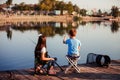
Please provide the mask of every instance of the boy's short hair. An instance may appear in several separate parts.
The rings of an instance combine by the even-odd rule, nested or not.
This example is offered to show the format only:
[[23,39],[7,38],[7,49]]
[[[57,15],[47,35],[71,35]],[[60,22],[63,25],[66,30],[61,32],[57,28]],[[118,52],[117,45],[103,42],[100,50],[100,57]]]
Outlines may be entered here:
[[72,36],[76,36],[77,31],[75,30],[77,29],[72,29],[69,31],[69,35]]

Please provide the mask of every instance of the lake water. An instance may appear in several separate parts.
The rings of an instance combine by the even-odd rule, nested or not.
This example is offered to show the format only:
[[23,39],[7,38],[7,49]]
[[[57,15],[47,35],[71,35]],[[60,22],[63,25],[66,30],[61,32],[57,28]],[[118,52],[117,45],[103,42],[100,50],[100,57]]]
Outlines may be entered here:
[[67,52],[67,45],[66,45],[62,43],[63,37],[65,35],[67,35],[68,31],[73,27],[77,29],[77,35],[76,37],[80,40],[82,44],[80,52],[81,57],[79,61],[79,64],[86,63],[86,61],[88,53],[92,53],[109,55],[111,59],[118,60],[116,59],[120,59],[120,23],[114,22],[91,22],[85,23],[87,22],[66,23],[62,23],[48,22],[50,23],[45,22],[39,23],[41,22],[29,22],[31,23],[24,22],[20,22],[22,23],[10,24],[4,25],[0,27],[0,71],[9,70],[20,69],[33,68],[34,66],[34,51],[38,38],[38,34],[43,33],[47,35],[47,49],[49,53],[52,57],[57,57],[58,59],[58,61],[57,61],[59,65],[67,65],[67,61],[65,58],[65,56]]

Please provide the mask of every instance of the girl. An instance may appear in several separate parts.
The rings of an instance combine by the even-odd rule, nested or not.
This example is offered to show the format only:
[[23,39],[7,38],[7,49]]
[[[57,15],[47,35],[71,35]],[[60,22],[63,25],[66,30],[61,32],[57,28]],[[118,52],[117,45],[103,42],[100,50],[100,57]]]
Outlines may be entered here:
[[47,74],[53,74],[56,73],[51,71],[51,72],[49,71],[53,68],[54,64],[54,58],[52,58],[48,57],[47,51],[46,48],[46,37],[44,35],[40,35],[42,36],[39,36],[38,42],[35,49],[35,73],[43,73],[45,72],[41,69],[47,64],[48,64],[47,67]]

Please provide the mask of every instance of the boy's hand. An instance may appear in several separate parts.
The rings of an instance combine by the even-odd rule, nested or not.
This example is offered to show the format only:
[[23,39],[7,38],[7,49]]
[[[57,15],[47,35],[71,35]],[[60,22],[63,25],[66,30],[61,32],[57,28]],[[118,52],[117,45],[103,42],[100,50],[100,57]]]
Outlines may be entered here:
[[66,40],[66,34],[64,37],[64,40]]
[[63,39],[63,43],[65,43],[66,39],[66,34]]

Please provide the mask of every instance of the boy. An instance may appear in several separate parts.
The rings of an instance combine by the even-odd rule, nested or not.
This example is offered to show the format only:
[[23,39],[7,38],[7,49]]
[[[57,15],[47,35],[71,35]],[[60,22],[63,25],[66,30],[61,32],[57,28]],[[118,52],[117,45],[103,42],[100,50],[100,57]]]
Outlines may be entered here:
[[[77,67],[77,62],[80,55],[79,53],[80,49],[81,43],[77,38],[76,40],[76,35],[77,31],[75,29],[71,29],[69,32],[69,37],[71,38],[67,39],[66,40],[66,36],[64,36],[63,43],[68,45],[68,54],[67,55],[70,59],[71,57],[71,61],[72,59],[73,61]],[[72,66],[70,65],[65,71],[66,74],[67,72]],[[74,59],[73,58],[74,56]]]

